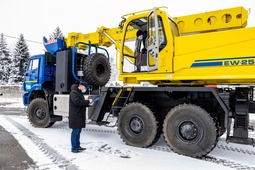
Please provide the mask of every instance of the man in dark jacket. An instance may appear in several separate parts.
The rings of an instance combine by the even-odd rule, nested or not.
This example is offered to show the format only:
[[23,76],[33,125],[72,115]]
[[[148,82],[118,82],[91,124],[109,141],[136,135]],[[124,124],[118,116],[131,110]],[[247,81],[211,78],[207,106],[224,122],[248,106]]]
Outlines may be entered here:
[[83,93],[85,93],[87,84],[83,82],[80,82],[77,86],[77,84],[72,85],[71,90],[71,92],[69,98],[69,126],[72,130],[71,137],[71,143],[72,147],[71,150],[73,153],[77,153],[85,149],[80,146],[80,135],[82,128],[85,128],[86,114],[86,107],[93,105],[92,100],[93,99],[85,100]]

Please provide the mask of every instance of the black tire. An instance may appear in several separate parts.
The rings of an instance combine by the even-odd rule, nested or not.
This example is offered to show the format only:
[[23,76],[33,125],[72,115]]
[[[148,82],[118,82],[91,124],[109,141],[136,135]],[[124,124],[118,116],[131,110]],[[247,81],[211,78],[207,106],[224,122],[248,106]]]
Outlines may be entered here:
[[48,126],[45,127],[48,128],[54,125],[56,123],[54,122],[50,122]]
[[118,131],[120,136],[125,143],[132,146],[139,147],[147,147],[153,144],[155,140],[157,133],[157,124],[158,124],[154,115],[148,107],[140,103],[131,103],[122,109],[119,115],[118,126]]
[[50,116],[46,100],[45,100],[41,98],[37,98],[33,100],[32,100],[28,107],[28,118],[30,122],[34,127],[45,128],[52,126],[54,123],[55,122],[50,122]]
[[87,82],[88,84],[98,86],[103,86],[109,81],[111,73],[110,65],[109,62],[104,54],[98,53],[93,53],[85,59],[83,66],[83,72],[84,78]]
[[141,104],[145,104],[153,113],[156,119],[157,123],[157,133],[154,139],[154,140],[151,145],[155,144],[159,139],[161,137],[162,131],[163,122],[162,117],[159,113],[156,107],[152,104],[149,103],[151,102],[146,102]]
[[203,109],[195,105],[187,104],[183,104],[176,107],[169,111],[165,118],[163,126],[163,132],[164,138],[166,142],[174,152],[184,155],[194,157],[199,157],[203,156],[207,154],[216,146],[217,140],[217,127],[216,127],[212,117]]

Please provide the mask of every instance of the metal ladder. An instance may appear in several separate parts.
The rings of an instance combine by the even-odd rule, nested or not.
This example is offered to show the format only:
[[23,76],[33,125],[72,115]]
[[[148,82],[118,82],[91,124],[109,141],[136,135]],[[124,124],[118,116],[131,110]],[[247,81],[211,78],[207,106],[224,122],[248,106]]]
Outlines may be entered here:
[[[125,107],[129,99],[131,94],[132,94],[133,88],[126,88],[130,90],[127,90],[123,91],[123,88],[121,88],[118,92],[112,104],[111,109],[108,115],[107,114],[106,122],[108,122],[108,119],[111,117],[116,117],[117,113],[119,113],[120,110],[124,107]],[[114,125],[110,126],[109,125],[107,126],[112,127],[116,126],[116,125],[118,121],[118,118]]]

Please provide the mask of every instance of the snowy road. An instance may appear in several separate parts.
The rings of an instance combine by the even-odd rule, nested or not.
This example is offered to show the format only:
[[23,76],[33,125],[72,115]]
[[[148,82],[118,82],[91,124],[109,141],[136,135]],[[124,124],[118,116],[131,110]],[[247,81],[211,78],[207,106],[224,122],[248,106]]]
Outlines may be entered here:
[[138,148],[125,145],[121,140],[118,135],[116,128],[112,128],[94,125],[88,125],[86,129],[83,130],[81,138],[82,145],[88,149],[81,153],[75,154],[70,152],[70,131],[67,120],[57,123],[51,128],[44,129],[32,127],[25,116],[7,116],[1,115],[0,117],[2,126],[6,129],[16,138],[26,151],[31,158],[35,161],[38,169],[91,169],[95,170],[100,169],[110,170],[129,169],[158,169],[162,170],[175,169],[204,169],[206,166],[206,169],[255,169],[255,164],[254,160],[255,156],[255,148],[251,146],[240,145],[236,144],[226,144],[223,138],[220,140],[216,148],[203,160],[196,159],[183,156],[174,153],[166,146],[164,141],[161,138],[155,145],[150,148]]
[[[210,170],[221,169],[219,170],[230,169],[255,170],[255,147],[246,145],[232,144],[225,143],[224,134],[220,139],[215,149],[207,156],[201,159],[196,159],[179,155],[171,151],[162,138],[156,144],[149,148],[138,148],[125,145],[121,140],[116,129],[108,127],[88,124],[86,129],[83,129],[81,137],[81,145],[87,148],[84,152],[76,154],[70,152],[70,135],[71,131],[68,127],[68,120],[64,118],[64,121],[55,123],[51,128],[34,128],[29,122],[22,109],[24,109],[19,99],[11,104],[3,104],[6,100],[0,102],[1,107],[0,124],[15,137],[27,153],[36,163],[36,167],[31,167],[31,169],[45,170],[46,169],[64,169],[77,170],[75,169],[97,170],[101,169],[108,170],[128,170],[132,169],[161,170],[167,170],[171,169],[178,170],[196,170],[205,169]],[[255,120],[252,116],[251,125],[255,126]],[[255,132],[251,132],[251,137],[255,138]],[[7,111],[5,116],[2,111]]]

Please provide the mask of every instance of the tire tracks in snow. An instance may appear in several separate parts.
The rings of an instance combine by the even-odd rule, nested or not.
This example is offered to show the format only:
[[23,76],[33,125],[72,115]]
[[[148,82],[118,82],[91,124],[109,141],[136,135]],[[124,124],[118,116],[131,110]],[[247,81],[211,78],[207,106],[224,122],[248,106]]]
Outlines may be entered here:
[[[43,139],[38,138],[37,136],[28,129],[23,126],[17,122],[10,118],[5,118],[20,130],[27,137],[37,145],[41,151],[49,157],[53,162],[55,164],[59,167],[65,169],[75,170],[79,168],[78,167],[74,165],[72,165],[70,161],[66,160],[63,156],[58,153],[44,142]],[[226,167],[227,167],[239,170],[255,170],[255,167],[237,162],[231,161],[226,159],[214,157],[215,156],[212,156],[208,155],[200,158],[193,158],[222,165]],[[247,149],[242,149],[227,145],[218,143],[216,146],[217,149],[234,152],[238,152],[240,154],[245,154],[253,156],[255,156],[255,152]],[[91,127],[87,127],[82,130],[84,131],[100,133],[111,133],[113,134],[118,133],[116,129],[110,129],[112,130],[107,129],[95,128]],[[161,146],[154,144],[154,145],[146,149],[149,149],[157,151],[173,153],[173,152],[170,148],[170,147],[165,146]],[[68,127],[51,127],[49,128],[56,129],[68,129]],[[219,138],[220,141],[223,141],[223,139]]]
[[[201,157],[202,158],[193,158],[213,163],[223,165],[223,166],[239,170],[255,170],[255,167],[250,165],[243,164],[239,162],[236,162],[222,158],[219,158],[214,156],[210,156],[210,153],[209,155]],[[218,143],[215,147],[221,150],[233,152],[240,154],[250,155],[251,156],[255,156],[255,152],[251,150],[234,147],[227,144],[222,144]],[[150,149],[155,150],[157,151],[173,153],[173,152],[170,147],[166,146],[160,146],[156,144],[153,145],[146,149]],[[114,130],[109,130],[94,128],[89,127],[82,130],[92,132],[111,133],[118,133],[116,129]],[[224,139],[220,138],[219,139],[220,141],[224,141]]]
[[[200,158],[193,158],[196,159],[203,160],[209,162],[219,164],[227,167],[232,168],[239,170],[255,170],[255,167],[254,167],[247,165],[232,161],[227,160],[225,159],[209,156],[204,156]],[[150,149],[158,151],[173,153],[173,152],[169,147],[159,146],[154,145],[148,148],[149,149]]]
[[11,123],[22,132],[23,135],[25,136],[35,144],[43,154],[45,154],[51,161],[52,159],[52,164],[57,165],[60,169],[71,170],[79,170],[79,168],[60,154],[55,150],[53,148],[46,144],[44,140],[40,138],[35,134],[25,127],[19,123],[12,119],[8,117],[5,117],[6,121],[7,120]]
[[[236,162],[222,158],[218,158],[213,156],[208,155],[200,158],[193,158],[213,163],[223,165],[223,166],[239,170],[255,170],[255,167],[253,166],[248,165],[240,163],[241,162]],[[251,150],[234,147],[227,144],[219,144],[219,142],[216,146],[217,149],[233,152],[240,154],[244,154],[248,155],[255,156],[255,152]],[[170,147],[166,146],[159,146],[156,144],[153,145],[146,149],[150,149],[155,150],[157,151],[173,153],[173,152]],[[118,133],[117,130],[112,130],[98,129],[89,127],[82,130],[92,132],[111,133]],[[220,141],[224,141],[224,139],[220,138],[219,139]]]

